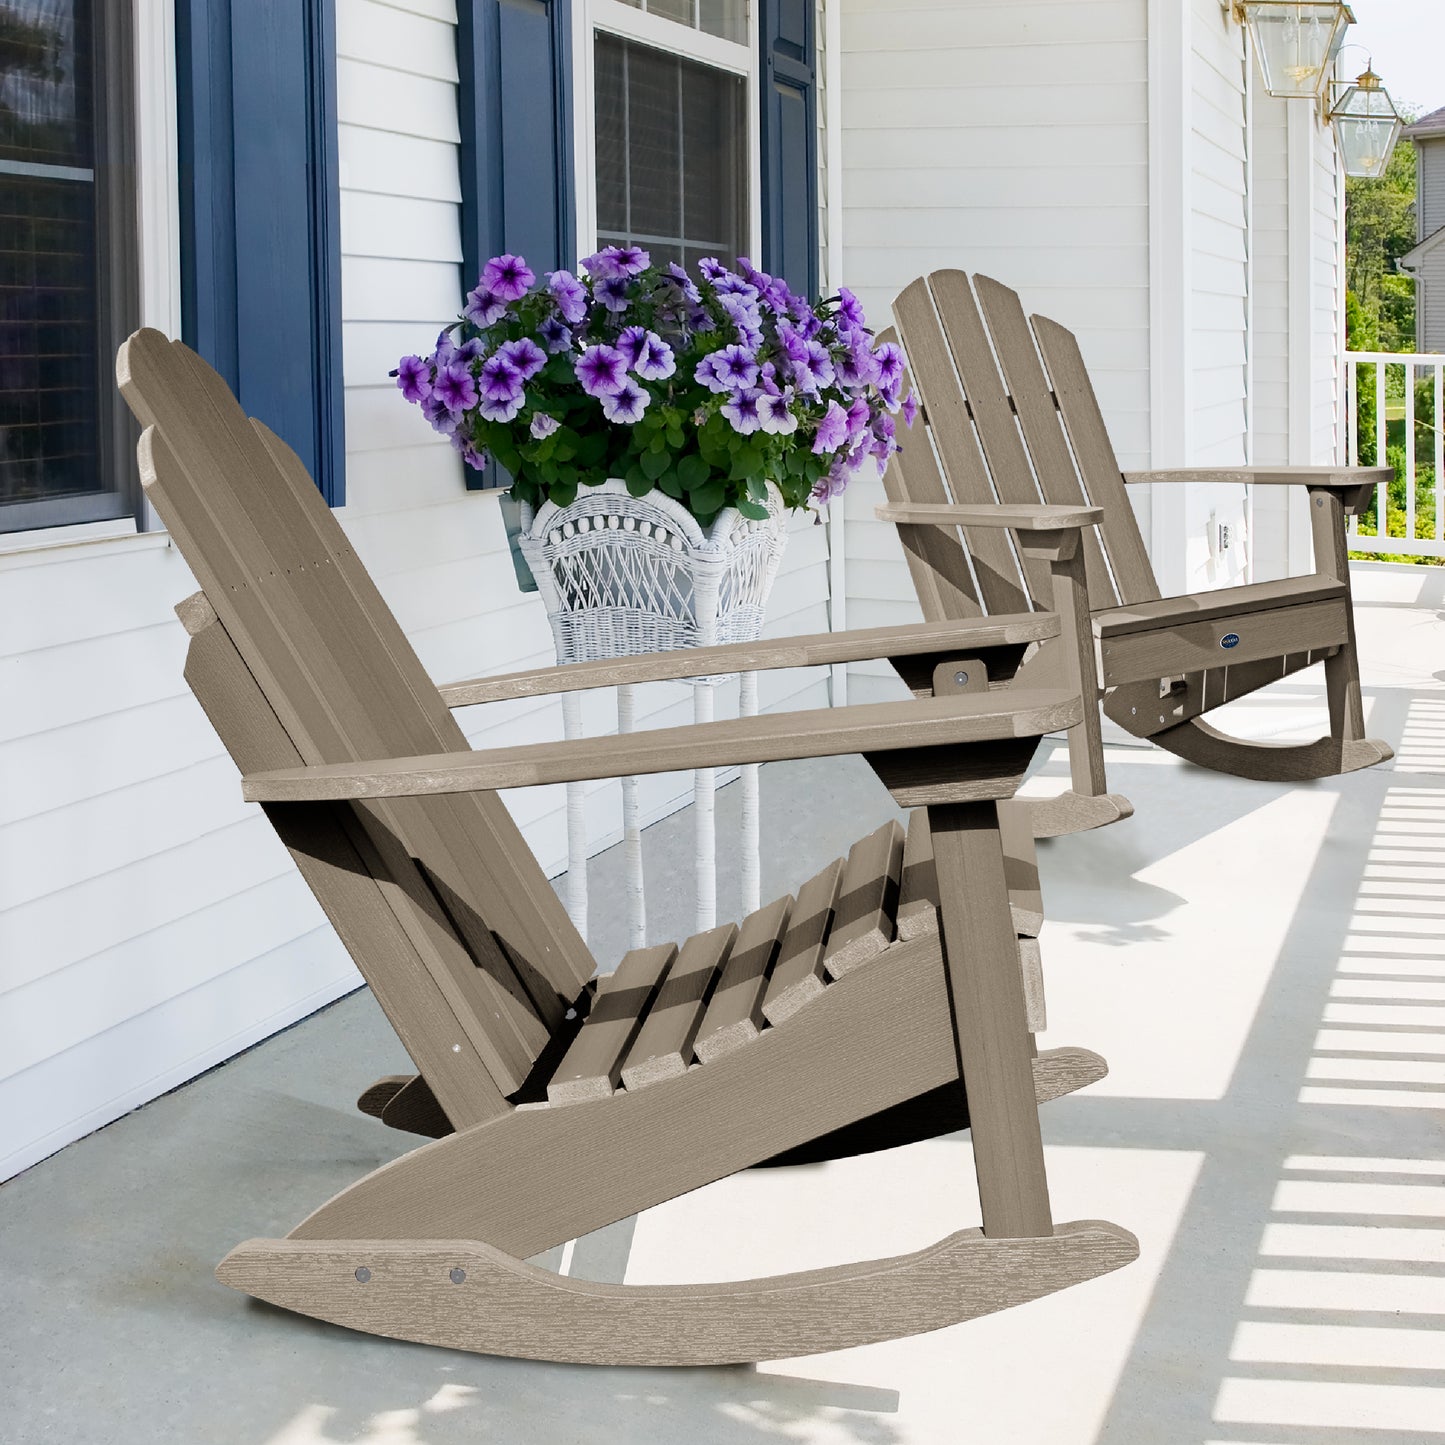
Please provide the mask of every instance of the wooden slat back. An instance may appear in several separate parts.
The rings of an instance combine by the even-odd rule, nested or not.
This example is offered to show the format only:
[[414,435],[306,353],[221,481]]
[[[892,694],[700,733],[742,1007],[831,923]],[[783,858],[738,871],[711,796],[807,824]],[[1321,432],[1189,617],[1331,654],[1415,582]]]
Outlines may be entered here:
[[[930,621],[968,620],[980,616],[983,611],[958,530],[925,525],[899,524],[897,530],[924,615]],[[883,485],[890,502],[947,502],[949,498],[927,433],[926,414],[920,416],[884,469]],[[897,332],[891,328],[879,334],[879,342],[897,342]],[[904,394],[913,388],[912,376],[905,370]]]
[[[189,350],[153,332],[139,332],[122,349],[117,368],[125,398],[149,431],[142,445],[142,473],[153,501],[300,756],[307,763],[342,762],[466,748],[466,740],[293,452],[246,417],[219,377]],[[494,794],[398,801],[356,810],[385,870],[389,854],[417,860],[432,902],[398,891],[393,900],[409,930],[426,936],[438,987],[458,998],[466,1033],[505,1093],[519,1086],[570,999],[592,971],[592,961],[502,803]]]
[[[1049,383],[1045,374],[1018,294],[990,278],[976,274],[972,281],[998,362],[1003,381],[1045,502],[1057,505],[1076,505],[1088,502],[1088,494],[1079,479]],[[1083,532],[1083,549],[1091,610],[1114,607],[1119,601],[1095,527]],[[940,274],[959,277],[967,284],[960,272]]]
[[[927,436],[936,452],[945,496],[908,495],[904,500],[919,502],[948,501],[986,506],[997,501],[944,328],[925,277],[909,285],[894,302],[894,317],[921,406]],[[984,607],[991,614],[1030,611],[1030,593],[1007,531],[978,527],[963,532]],[[922,450],[925,437],[918,435],[903,441],[908,453]],[[906,483],[915,480],[910,469],[901,472]]]
[[1052,385],[1052,389],[1090,503],[1103,508],[1102,536],[1120,601],[1124,605],[1157,599],[1160,593],[1113,447],[1076,338],[1065,327],[1037,314],[1031,318],[1034,334]]

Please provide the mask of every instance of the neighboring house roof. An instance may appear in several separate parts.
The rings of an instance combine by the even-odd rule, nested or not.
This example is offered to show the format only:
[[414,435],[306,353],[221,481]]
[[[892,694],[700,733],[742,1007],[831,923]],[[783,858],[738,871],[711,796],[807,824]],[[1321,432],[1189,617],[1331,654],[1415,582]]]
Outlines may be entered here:
[[1409,251],[1397,259],[1397,268],[1406,271],[1414,271],[1429,253],[1445,241],[1445,227],[1441,227]]
[[1445,106],[1421,117],[1402,131],[1404,136],[1413,139],[1423,139],[1434,136],[1445,136]]

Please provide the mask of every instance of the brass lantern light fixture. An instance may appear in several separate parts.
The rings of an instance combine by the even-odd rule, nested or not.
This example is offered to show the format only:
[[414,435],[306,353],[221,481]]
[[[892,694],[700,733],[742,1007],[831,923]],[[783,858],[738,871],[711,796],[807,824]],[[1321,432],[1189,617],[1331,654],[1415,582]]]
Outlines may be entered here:
[[1324,90],[1325,80],[1344,41],[1345,31],[1355,20],[1349,6],[1340,0],[1237,0],[1236,13],[1249,30],[1268,94],[1278,98],[1315,98]]
[[1334,127],[1346,174],[1355,177],[1378,178],[1384,174],[1402,129],[1402,120],[1379,78],[1368,64],[1366,70],[1344,92],[1329,112],[1329,118]]

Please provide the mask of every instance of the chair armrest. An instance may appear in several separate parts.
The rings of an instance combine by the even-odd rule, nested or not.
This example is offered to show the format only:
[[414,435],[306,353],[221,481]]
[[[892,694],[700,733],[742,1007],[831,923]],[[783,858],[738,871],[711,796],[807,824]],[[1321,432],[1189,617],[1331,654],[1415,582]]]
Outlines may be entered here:
[[1059,621],[1053,613],[1030,613],[968,620],[903,625],[671,651],[617,659],[567,664],[448,684],[439,689],[444,701],[453,708],[496,701],[652,681],[677,680],[732,672],[829,665],[889,657],[963,650],[973,655],[996,647],[1025,645],[1059,635]]
[[875,508],[875,515],[881,520],[897,523],[948,526],[989,527],[1047,531],[1075,529],[1101,522],[1104,514],[1101,507],[1036,504],[970,504],[891,502]]
[[1037,736],[1076,724],[1083,716],[1079,694],[1065,690],[1000,691],[775,714],[572,741],[260,772],[243,777],[243,796],[249,801],[274,803],[395,798],[492,790],[694,769],[703,760],[711,767],[792,759],[963,745]]
[[1395,470],[1390,467],[1281,466],[1261,465],[1241,467],[1195,467],[1124,473],[1126,484],[1155,483],[1241,483],[1253,485],[1302,485],[1306,487],[1355,494],[1342,498],[1347,513],[1367,504],[1370,493],[1377,486],[1395,480]]

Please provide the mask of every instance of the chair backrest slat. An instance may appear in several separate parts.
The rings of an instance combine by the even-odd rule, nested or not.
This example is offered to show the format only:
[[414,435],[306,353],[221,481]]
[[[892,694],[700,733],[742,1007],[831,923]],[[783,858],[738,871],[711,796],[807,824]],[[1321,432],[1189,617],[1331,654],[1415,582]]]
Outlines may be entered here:
[[[945,333],[996,494],[1005,503],[1038,504],[1041,496],[984,326],[965,273],[945,270],[930,274],[927,283]],[[1035,605],[1046,609],[1053,606],[1051,575],[1046,561],[1024,556],[1023,569]]]
[[[928,525],[900,524],[897,528],[924,616],[929,620],[967,620],[981,615],[983,611],[958,530]],[[887,461],[882,480],[888,500],[945,503],[949,500],[924,423],[921,419],[903,439],[900,449]],[[878,335],[880,343],[897,342],[897,334],[891,327]],[[904,395],[913,388],[912,376],[905,370]]]
[[1089,375],[1075,337],[1064,326],[1036,314],[1031,323],[1090,503],[1103,508],[1102,535],[1121,601],[1125,605],[1154,600],[1161,595]]
[[[946,336],[924,278],[907,287],[894,302],[895,319],[949,494],[945,500],[969,504],[991,504],[997,502],[974,430]],[[980,527],[964,534],[974,565],[982,602],[990,614],[1029,612],[1031,599],[1007,531]],[[915,448],[923,438],[915,438]]]
[[[1016,292],[987,277],[976,275],[972,280],[1001,370],[1045,502],[1057,505],[1078,505],[1087,502],[1087,494],[1078,477],[1049,384],[1040,361],[1026,315]],[[1093,609],[1115,607],[1119,601],[1095,527],[1087,528],[1082,537],[1088,591]]]
[[[220,378],[193,353],[153,332],[141,332],[123,348],[119,366],[123,392],[150,433],[143,448],[147,488],[221,621],[304,762],[351,761],[466,748],[466,740],[295,455],[272,435],[252,426]],[[570,999],[592,970],[592,961],[501,801],[494,794],[411,800],[355,810],[386,872],[389,902],[429,962],[466,1035],[505,1093],[520,1084]]]

